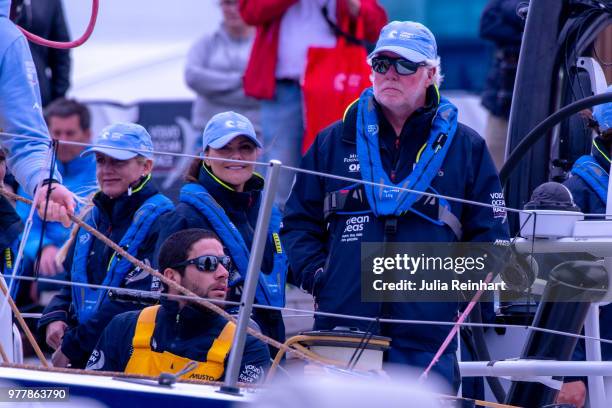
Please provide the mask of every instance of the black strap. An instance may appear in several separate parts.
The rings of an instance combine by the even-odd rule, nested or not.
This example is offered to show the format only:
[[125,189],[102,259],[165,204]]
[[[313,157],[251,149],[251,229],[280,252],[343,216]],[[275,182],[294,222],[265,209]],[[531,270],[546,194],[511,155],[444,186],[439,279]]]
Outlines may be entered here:
[[353,44],[362,46],[369,51],[374,49],[375,43],[369,42],[364,39],[360,39],[349,33],[341,29],[335,22],[331,20],[327,6],[323,6],[322,11],[323,16],[330,27],[336,36],[345,38],[348,42]]

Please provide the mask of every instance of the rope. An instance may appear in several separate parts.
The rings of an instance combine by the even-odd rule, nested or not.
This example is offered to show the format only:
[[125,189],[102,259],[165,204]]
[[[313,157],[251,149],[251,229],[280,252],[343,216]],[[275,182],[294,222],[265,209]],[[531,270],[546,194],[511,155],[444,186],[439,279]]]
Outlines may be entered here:
[[34,43],[51,48],[64,49],[68,49],[78,47],[88,40],[94,29],[97,18],[99,5],[99,0],[92,0],[92,10],[90,20],[84,34],[77,40],[66,42],[51,41],[31,33],[18,25],[17,26],[26,37],[29,40]]
[[[374,182],[331,174],[289,166],[281,164],[281,169],[301,173],[348,182],[353,184],[355,183],[377,187],[385,187],[397,189],[399,191],[423,195],[425,196],[443,198],[447,200],[464,204],[489,208],[502,209],[509,212],[518,213],[525,213],[531,216],[531,212],[524,210],[490,204],[449,196],[429,192],[410,189],[399,186],[395,186]],[[202,159],[200,156],[182,153],[172,153],[139,149],[132,149],[113,147],[113,149],[126,151],[151,153],[155,155],[163,155],[177,157],[184,157]],[[257,165],[258,166],[269,166],[269,163],[253,161],[207,157],[208,160],[213,160]],[[5,132],[0,132],[0,137],[16,137],[40,141],[40,139],[32,136],[22,135]],[[98,145],[88,143],[62,141],[61,144],[89,147]],[[602,216],[601,213],[596,215]]]
[[[427,378],[428,374],[432,368],[439,360],[439,359],[446,349],[456,334],[459,329],[461,325],[469,315],[481,296],[485,289],[480,289],[475,295],[457,321],[436,353],[428,366],[422,374],[418,380],[423,380]],[[492,273],[488,273],[484,281],[485,283],[489,283],[493,277]]]
[[[192,297],[192,301],[214,312],[223,317],[227,320],[237,324],[237,320],[222,308],[210,302],[199,297],[193,292],[176,283],[128,253],[114,242],[106,237],[98,231],[74,215],[68,214],[71,220],[111,248],[119,255],[147,273],[158,278],[162,282],[173,289],[178,292]],[[301,352],[290,348],[279,342],[247,326],[247,333],[263,342],[276,348],[285,350],[285,352],[291,352],[300,358],[316,364],[324,364],[324,363]],[[0,189],[0,193],[11,199],[23,202],[30,205],[32,204],[32,200],[27,199],[2,189]],[[33,347],[39,347],[33,339]],[[12,299],[8,298],[13,306]]]
[[9,363],[10,361],[7,355],[1,342],[0,343],[0,356],[2,359],[4,363]]
[[[612,340],[599,337],[589,336],[538,327],[534,326],[497,323],[485,323],[465,322],[459,324],[463,327],[471,327],[494,328],[504,329],[513,328],[537,331],[545,333],[575,338],[577,339],[598,341],[605,344],[612,344]],[[283,318],[288,317],[308,317],[314,315],[350,320],[371,321],[376,321],[375,317],[360,316],[291,308],[270,306],[254,303],[253,307],[258,309],[284,311],[304,313],[300,315],[283,315]],[[60,285],[83,287],[107,290],[122,289],[117,287],[52,279],[28,276],[16,276],[13,278],[17,280],[36,281]],[[380,318],[379,323],[426,325],[453,326],[458,323],[445,321],[389,319],[385,318]],[[203,298],[176,294],[160,293],[160,296],[172,299],[189,301]],[[215,303],[233,306],[239,306],[241,302],[214,299]],[[150,291],[133,289],[129,289],[130,292],[141,294],[150,294]],[[2,275],[3,277],[13,279],[12,275]],[[21,313],[25,318],[34,317]],[[0,188],[0,194],[4,193]]]

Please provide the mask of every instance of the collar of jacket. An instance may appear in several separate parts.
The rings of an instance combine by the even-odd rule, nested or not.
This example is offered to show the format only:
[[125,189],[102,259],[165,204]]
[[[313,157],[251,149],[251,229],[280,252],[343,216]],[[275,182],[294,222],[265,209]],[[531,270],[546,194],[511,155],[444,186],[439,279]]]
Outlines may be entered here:
[[149,175],[141,180],[137,186],[133,188],[133,193],[129,196],[127,192],[116,198],[112,199],[101,191],[94,195],[93,202],[103,216],[110,220],[111,225],[121,225],[132,222],[132,216],[145,201],[153,195],[159,193]]
[[597,135],[593,142],[592,151],[592,155],[600,166],[609,172],[611,163],[610,160],[610,150],[612,146],[612,140],[608,141],[604,141],[604,139]]
[[181,308],[178,302],[167,298],[163,298],[160,302],[162,306],[161,310],[163,319],[169,324],[175,325],[176,335],[177,337],[185,339],[191,338],[207,332],[214,328],[225,324],[225,319],[219,315],[201,306],[197,305],[187,304]]
[[213,174],[210,168],[203,165],[200,170],[198,181],[215,199],[222,207],[229,206],[238,209],[250,208],[258,201],[264,186],[264,179],[256,173],[245,183],[244,192],[239,192],[221,180]]
[[[431,122],[438,106],[440,99],[440,95],[435,86],[431,85],[427,90],[426,97],[426,105],[416,110],[406,121],[404,127],[405,129],[407,123],[409,123],[417,125],[426,121]],[[356,144],[356,125],[358,106],[358,100],[355,100],[347,109],[343,120],[342,141],[352,144]],[[375,100],[375,104],[377,111],[377,115],[380,121],[381,117],[385,125],[383,126],[391,126],[382,112],[380,105]]]

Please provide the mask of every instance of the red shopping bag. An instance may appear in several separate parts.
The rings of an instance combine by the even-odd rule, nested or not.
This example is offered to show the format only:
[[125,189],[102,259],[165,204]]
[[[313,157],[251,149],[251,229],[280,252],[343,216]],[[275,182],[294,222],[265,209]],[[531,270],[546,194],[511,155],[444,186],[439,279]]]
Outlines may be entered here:
[[367,55],[366,49],[360,45],[349,43],[342,35],[334,48],[312,47],[308,50],[305,73],[302,87],[303,91],[305,130],[302,147],[302,153],[306,152],[320,130],[343,117],[345,110],[352,102],[358,98],[363,90],[371,85],[370,76],[370,68],[366,61]]

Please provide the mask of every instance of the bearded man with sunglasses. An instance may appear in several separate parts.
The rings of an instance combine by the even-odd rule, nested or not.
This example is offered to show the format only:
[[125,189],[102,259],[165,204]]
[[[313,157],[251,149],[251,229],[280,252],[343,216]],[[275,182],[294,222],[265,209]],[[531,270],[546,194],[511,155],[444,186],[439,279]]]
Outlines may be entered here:
[[[180,294],[172,288],[165,287],[168,297],[162,297],[161,304],[148,307],[140,311],[129,312],[116,316],[106,328],[88,362],[87,369],[109,371],[123,371],[127,373],[156,376],[163,372],[175,374],[181,372],[179,377],[184,379],[223,380],[227,360],[231,347],[235,328],[235,324],[212,312],[184,299],[171,296]],[[175,233],[168,237],[161,247],[158,262],[160,271],[165,277],[190,290],[204,299],[224,301],[226,296],[231,259],[225,253],[218,237],[211,231],[200,229],[187,229]],[[262,380],[270,362],[268,347],[258,339],[248,335],[246,341],[239,381],[252,383]],[[191,361],[197,362],[195,368],[182,372]]]
[[[455,300],[440,302],[418,302],[405,298],[395,302],[363,301],[361,282],[362,260],[369,250],[361,243],[386,243],[487,242],[508,240],[507,220],[498,175],[484,141],[475,131],[457,121],[457,108],[437,92],[442,77],[435,38],[429,29],[419,23],[393,21],[383,28],[374,51],[367,57],[372,69],[373,87],[365,90],[357,101],[347,108],[344,119],[322,131],[302,161],[301,168],[389,186],[382,187],[299,173],[286,206],[281,236],[290,262],[290,280],[313,294],[319,311],[373,317],[438,321],[452,321],[458,315],[459,303]],[[386,361],[423,368],[428,365],[450,330],[449,325],[372,324],[368,322],[316,315],[314,329],[332,329],[337,326],[348,326],[392,337],[391,348],[386,354]],[[433,369],[457,390],[460,379],[455,353],[457,345],[453,340]],[[486,207],[403,191],[392,186],[485,203]]]

